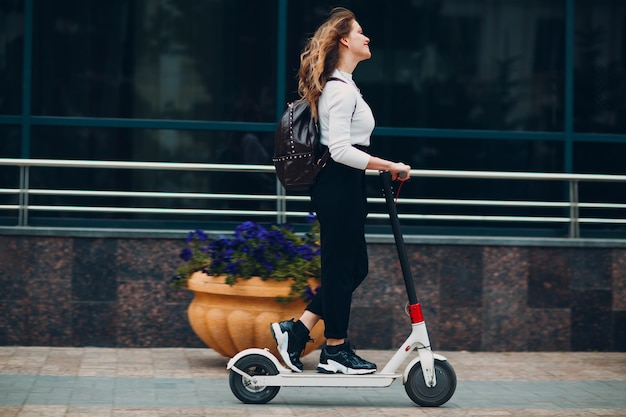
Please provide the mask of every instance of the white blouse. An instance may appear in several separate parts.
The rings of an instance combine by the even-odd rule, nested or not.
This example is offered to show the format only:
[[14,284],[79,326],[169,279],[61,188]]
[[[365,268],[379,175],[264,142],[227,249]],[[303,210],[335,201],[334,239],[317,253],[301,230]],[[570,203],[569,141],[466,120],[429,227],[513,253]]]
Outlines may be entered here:
[[371,109],[361,96],[360,92],[354,83],[351,74],[335,70],[332,76],[347,82],[331,81],[327,82],[318,102],[318,109],[320,125],[320,140],[322,144],[328,146],[332,159],[337,162],[359,169],[365,170],[370,158],[369,154],[354,147],[353,145],[370,146],[370,137],[375,125],[374,118]]

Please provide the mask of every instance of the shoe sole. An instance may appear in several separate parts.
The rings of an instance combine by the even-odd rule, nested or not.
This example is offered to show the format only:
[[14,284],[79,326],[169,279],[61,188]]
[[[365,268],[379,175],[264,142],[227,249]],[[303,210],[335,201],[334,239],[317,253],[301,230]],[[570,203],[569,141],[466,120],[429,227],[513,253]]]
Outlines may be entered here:
[[358,369],[350,368],[337,362],[329,359],[327,364],[319,363],[317,369],[318,372],[328,374],[333,374],[340,373],[348,375],[364,375],[374,373],[376,372],[376,369]]
[[288,347],[289,337],[287,333],[282,331],[279,323],[272,323],[270,327],[274,339],[277,345],[277,349],[283,361],[292,371],[300,373],[303,371],[293,364],[291,362],[289,358]]

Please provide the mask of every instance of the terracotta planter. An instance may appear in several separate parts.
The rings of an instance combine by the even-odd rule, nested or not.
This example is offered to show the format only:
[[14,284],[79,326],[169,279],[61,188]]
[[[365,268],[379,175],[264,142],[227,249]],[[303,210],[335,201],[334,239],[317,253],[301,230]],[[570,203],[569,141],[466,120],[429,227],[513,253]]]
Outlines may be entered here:
[[[264,281],[257,277],[239,280],[232,286],[225,283],[223,276],[209,276],[201,272],[195,272],[189,280],[187,286],[195,295],[188,309],[189,322],[194,331],[203,342],[223,356],[232,357],[241,350],[252,347],[267,348],[279,358],[270,329],[270,323],[300,317],[306,305],[303,301],[299,300],[288,303],[280,303],[276,301],[276,296],[288,296],[290,289],[291,281],[278,282],[271,280]],[[304,356],[317,348],[323,343],[323,323],[321,320],[310,333],[315,342],[307,344]],[[312,281],[312,286],[317,285]]]

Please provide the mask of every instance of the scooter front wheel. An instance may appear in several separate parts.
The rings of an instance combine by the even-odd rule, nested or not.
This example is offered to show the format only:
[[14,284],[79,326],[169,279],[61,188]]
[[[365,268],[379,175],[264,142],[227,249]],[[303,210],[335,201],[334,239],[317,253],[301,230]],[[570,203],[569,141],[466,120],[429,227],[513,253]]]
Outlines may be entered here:
[[269,359],[261,355],[252,354],[243,357],[236,362],[234,366],[250,376],[243,376],[231,369],[229,377],[229,383],[231,390],[235,397],[244,403],[249,404],[263,404],[269,402],[278,394],[280,387],[260,385],[255,382],[253,377],[259,375],[278,375],[278,370],[273,362]]
[[405,386],[406,392],[413,402],[420,406],[429,407],[437,407],[445,403],[451,398],[455,391],[457,382],[455,371],[448,361],[435,359],[434,367],[436,378],[436,385],[433,387],[428,387],[425,382],[422,368],[420,362],[416,363],[409,372]]

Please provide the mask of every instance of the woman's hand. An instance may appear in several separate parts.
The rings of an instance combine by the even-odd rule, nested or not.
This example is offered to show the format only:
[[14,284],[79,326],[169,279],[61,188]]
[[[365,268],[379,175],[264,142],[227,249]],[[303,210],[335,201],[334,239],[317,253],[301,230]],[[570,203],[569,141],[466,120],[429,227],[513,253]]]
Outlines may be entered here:
[[[410,178],[410,171],[411,167],[401,162],[393,162],[388,160],[382,159],[378,157],[370,156],[370,158],[366,169],[372,169],[380,171],[389,171],[392,176],[392,180],[396,180],[405,181]],[[399,174],[404,172],[405,176],[401,177],[400,178]]]
[[396,180],[405,181],[410,178],[410,171],[411,167],[401,162],[394,162],[389,170],[392,175],[392,180]]

